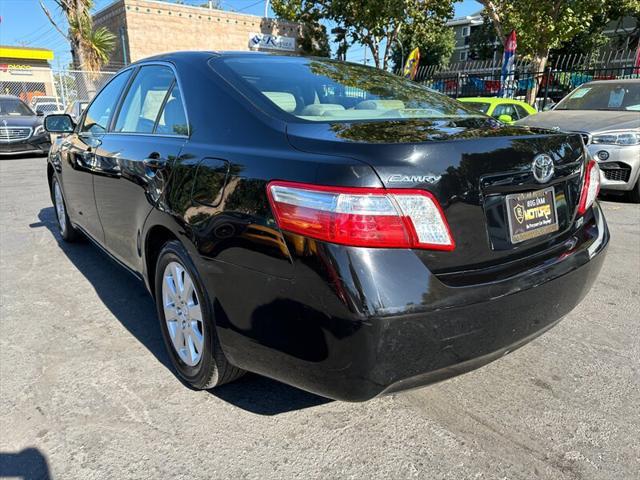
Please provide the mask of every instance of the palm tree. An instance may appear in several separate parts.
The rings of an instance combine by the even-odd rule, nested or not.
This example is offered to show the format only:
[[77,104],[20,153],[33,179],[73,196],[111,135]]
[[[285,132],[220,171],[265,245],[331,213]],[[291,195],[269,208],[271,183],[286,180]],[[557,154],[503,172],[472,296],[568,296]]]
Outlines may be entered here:
[[90,11],[93,6],[94,0],[53,0],[65,15],[69,26],[67,34],[60,28],[49,11],[40,0],[40,5],[52,24],[60,34],[68,40],[70,44],[74,67],[81,70],[87,70],[94,81],[104,64],[108,62],[110,54],[115,46],[116,36],[104,27],[94,29]]

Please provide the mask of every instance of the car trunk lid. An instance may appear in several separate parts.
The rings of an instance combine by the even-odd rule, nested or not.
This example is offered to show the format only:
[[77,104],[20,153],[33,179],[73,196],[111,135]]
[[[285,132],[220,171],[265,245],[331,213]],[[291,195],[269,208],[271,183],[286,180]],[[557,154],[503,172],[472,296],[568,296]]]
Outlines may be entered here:
[[[486,117],[471,117],[463,119],[412,120],[339,123],[293,123],[288,126],[288,137],[293,146],[301,151],[349,156],[369,164],[377,173],[386,188],[421,188],[432,193],[442,205],[456,245],[455,250],[448,252],[416,250],[417,254],[432,271],[443,274],[510,264],[562,247],[569,238],[579,200],[584,159],[584,146],[579,135],[505,126]],[[543,233],[532,238],[513,237],[509,222],[514,223],[515,213],[509,214],[518,202],[539,201],[534,193],[548,189],[547,200],[552,197],[558,228],[549,228]],[[551,158],[554,172],[547,179],[536,179],[532,166],[535,159],[541,156]],[[511,203],[506,199],[513,194]]]

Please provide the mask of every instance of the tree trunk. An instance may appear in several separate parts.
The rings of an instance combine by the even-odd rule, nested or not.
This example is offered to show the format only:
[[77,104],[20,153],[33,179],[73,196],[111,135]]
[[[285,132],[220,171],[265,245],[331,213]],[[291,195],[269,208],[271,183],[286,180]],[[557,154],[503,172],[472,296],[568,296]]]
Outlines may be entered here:
[[527,89],[526,100],[530,105],[534,105],[541,82],[544,77],[544,70],[545,70],[548,58],[548,50],[540,51],[535,54],[532,60],[531,67],[531,74],[534,81],[532,86]]
[[379,44],[377,40],[371,40],[368,45],[371,51],[374,62],[376,68],[380,68],[379,46]]

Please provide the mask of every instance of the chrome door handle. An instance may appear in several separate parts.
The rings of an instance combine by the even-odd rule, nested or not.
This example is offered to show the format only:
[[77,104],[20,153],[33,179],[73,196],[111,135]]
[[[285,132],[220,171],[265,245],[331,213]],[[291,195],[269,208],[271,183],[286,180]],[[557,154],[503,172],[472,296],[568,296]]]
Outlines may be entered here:
[[147,167],[153,170],[156,170],[164,168],[166,166],[167,160],[163,158],[161,158],[159,154],[154,152],[148,156],[150,157],[143,159],[143,164]]

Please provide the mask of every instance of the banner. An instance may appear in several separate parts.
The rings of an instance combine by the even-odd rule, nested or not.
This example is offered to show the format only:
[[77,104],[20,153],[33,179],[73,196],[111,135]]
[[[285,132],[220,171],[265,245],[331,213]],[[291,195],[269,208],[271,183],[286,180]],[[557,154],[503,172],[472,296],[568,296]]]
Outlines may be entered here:
[[415,78],[419,64],[420,55],[419,48],[415,48],[408,57],[404,66],[403,72],[403,76],[412,80]]
[[498,97],[507,98],[511,98],[514,96],[516,88],[515,81],[515,57],[517,45],[515,29],[510,34],[505,43],[504,50],[500,86]]

